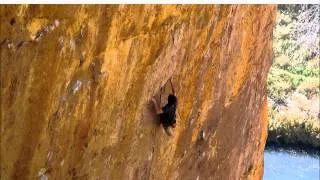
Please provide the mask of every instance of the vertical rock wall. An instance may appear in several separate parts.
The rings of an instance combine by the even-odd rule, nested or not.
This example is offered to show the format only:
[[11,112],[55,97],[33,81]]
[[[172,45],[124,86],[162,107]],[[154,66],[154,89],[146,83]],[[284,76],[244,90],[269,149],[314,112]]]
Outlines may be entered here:
[[[1,179],[32,179],[48,177],[50,179],[146,179],[261,179],[263,172],[263,153],[266,137],[267,117],[266,94],[266,78],[272,59],[272,30],[275,19],[275,6],[271,5],[16,5],[1,5],[0,47],[1,57]],[[168,137],[157,123],[157,118],[149,100],[155,95],[164,105],[171,88],[167,80],[172,77],[179,101],[177,124],[173,137]],[[204,134],[204,140],[199,140],[199,134]]]

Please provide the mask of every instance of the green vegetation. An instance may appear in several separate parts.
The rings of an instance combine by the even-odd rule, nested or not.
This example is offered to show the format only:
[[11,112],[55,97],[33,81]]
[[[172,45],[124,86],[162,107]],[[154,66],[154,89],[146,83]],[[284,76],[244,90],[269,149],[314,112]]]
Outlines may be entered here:
[[319,52],[319,20],[314,26],[315,20],[319,19],[319,5],[280,5],[278,11],[277,24],[274,30],[274,46],[275,58],[269,74],[268,81],[269,114],[268,141],[283,144],[304,145],[314,147],[320,147],[319,92],[319,79],[320,75],[319,64],[320,57]]

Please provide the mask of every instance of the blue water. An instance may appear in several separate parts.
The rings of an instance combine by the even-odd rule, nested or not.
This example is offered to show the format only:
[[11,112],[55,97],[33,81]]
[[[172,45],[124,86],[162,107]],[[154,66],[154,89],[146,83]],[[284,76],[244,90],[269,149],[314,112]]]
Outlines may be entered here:
[[263,180],[320,180],[320,160],[319,156],[311,155],[307,153],[285,150],[266,150],[264,154],[264,158],[265,162],[264,165],[265,167]]

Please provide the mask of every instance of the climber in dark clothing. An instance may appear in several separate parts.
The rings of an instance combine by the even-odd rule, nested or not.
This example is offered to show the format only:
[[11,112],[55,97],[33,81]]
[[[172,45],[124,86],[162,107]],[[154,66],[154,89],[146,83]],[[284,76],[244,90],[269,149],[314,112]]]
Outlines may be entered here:
[[163,107],[162,110],[163,111],[160,115],[160,120],[163,125],[163,126],[167,127],[170,126],[175,127],[176,121],[176,116],[177,100],[176,96],[175,96],[171,94],[168,97],[168,104]]
[[172,94],[171,93],[168,97],[168,103],[161,109],[159,104],[156,102],[155,98],[152,98],[152,101],[155,107],[157,114],[160,115],[160,122],[163,126],[166,132],[169,136],[171,136],[173,135],[172,128],[175,128],[176,124],[176,117],[177,101],[177,97]]

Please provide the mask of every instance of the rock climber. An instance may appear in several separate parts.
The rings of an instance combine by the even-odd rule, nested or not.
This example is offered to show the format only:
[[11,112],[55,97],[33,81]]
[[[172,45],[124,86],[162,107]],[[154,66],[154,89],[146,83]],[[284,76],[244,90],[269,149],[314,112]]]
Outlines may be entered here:
[[[152,101],[153,102],[157,115],[161,116],[160,117],[160,124],[162,124],[165,131],[169,136],[172,136],[173,134],[173,130],[171,129],[176,127],[176,111],[178,103],[177,97],[174,94],[174,90],[173,90],[173,94],[170,94],[168,97],[168,102],[161,110],[160,105],[160,103],[159,105],[154,97],[153,96]],[[173,85],[172,88],[173,89]]]

